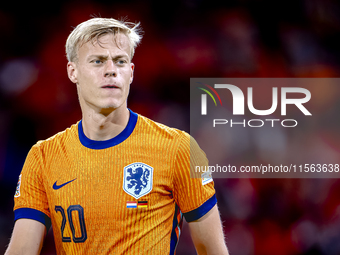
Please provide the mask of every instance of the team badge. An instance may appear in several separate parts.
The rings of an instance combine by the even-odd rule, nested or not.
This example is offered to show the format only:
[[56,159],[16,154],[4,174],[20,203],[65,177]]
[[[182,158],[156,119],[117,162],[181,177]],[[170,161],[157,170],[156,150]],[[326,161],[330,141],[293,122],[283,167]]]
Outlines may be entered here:
[[133,163],[129,165],[124,167],[124,173],[123,188],[126,193],[132,196],[136,199],[138,199],[143,196],[147,194],[152,190],[153,184],[153,167],[147,165],[143,163]]
[[19,178],[16,189],[15,196],[13,197],[19,197],[20,196],[20,192],[21,180],[21,175],[20,173]]

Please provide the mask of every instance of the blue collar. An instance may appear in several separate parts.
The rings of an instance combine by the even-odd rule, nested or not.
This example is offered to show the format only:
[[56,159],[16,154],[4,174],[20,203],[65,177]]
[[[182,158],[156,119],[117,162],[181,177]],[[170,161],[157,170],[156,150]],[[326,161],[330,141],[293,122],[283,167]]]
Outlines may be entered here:
[[127,125],[123,131],[115,137],[112,138],[108,140],[102,141],[100,141],[92,140],[85,136],[82,125],[82,120],[80,121],[78,125],[78,129],[79,139],[82,145],[88,148],[93,149],[105,149],[119,144],[125,140],[130,136],[134,129],[136,125],[138,117],[138,115],[129,109],[130,113],[130,117]]

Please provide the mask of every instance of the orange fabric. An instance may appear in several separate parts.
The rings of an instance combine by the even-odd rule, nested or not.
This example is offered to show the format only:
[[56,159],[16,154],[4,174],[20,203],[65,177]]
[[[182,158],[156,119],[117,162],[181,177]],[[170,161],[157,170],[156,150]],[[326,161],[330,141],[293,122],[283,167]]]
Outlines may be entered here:
[[[57,253],[66,254],[169,254],[170,248],[170,242],[174,219],[180,220],[182,214],[174,215],[177,203],[182,213],[189,212],[199,207],[215,194],[213,182],[203,185],[200,178],[190,178],[190,165],[207,165],[208,163],[204,153],[193,139],[185,132],[170,128],[139,115],[137,123],[132,133],[127,139],[115,146],[104,149],[91,149],[82,145],[79,139],[77,124],[44,141],[40,141],[34,145],[28,155],[21,175],[20,196],[16,197],[14,210],[22,208],[31,208],[42,212],[51,218]],[[136,199],[123,190],[124,174],[124,167],[137,162],[141,162],[153,168],[153,178],[152,189],[148,194]],[[127,208],[127,201],[147,201],[147,207]],[[60,189],[53,189],[54,184]],[[176,228],[176,236],[180,230]]]

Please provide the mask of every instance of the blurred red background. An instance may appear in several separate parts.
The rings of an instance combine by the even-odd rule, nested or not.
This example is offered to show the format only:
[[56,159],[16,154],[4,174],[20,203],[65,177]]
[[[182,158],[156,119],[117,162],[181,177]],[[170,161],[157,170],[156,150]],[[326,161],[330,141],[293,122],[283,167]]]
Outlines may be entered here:
[[[59,1],[55,3],[40,3],[7,1],[0,6],[0,179],[0,253],[4,253],[13,227],[13,197],[18,177],[29,149],[38,140],[45,139],[77,122],[81,117],[75,85],[67,79],[64,46],[68,35],[76,25],[94,16],[124,18],[131,22],[140,21],[145,34],[141,44],[137,48],[133,61],[136,66],[128,104],[132,110],[157,121],[189,132],[189,91],[190,77],[338,77],[340,69],[340,4],[334,0],[259,1],[243,0],[225,1],[217,4],[208,0],[190,0],[166,2],[150,0],[100,1],[89,0],[85,1]],[[227,244],[232,255],[303,254],[340,254],[339,240],[340,236],[340,183],[338,179],[217,179],[215,183],[221,216],[224,223]],[[299,148],[322,146],[327,153],[339,159],[340,139],[338,118],[315,127],[306,127],[303,142]],[[336,116],[340,106],[334,87],[323,86],[314,88],[312,92],[314,102],[318,102],[317,110],[324,112],[324,116]],[[176,254],[195,254],[186,224]],[[55,254],[52,233],[49,232],[42,254]],[[258,147],[256,143],[245,151],[249,157],[256,156]],[[287,133],[287,142],[294,141],[294,136],[302,134]]]

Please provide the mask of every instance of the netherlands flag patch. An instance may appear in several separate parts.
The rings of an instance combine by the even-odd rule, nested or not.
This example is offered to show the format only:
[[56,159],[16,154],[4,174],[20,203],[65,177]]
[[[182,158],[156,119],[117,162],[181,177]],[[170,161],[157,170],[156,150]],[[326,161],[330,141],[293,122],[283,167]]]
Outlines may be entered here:
[[126,208],[137,208],[137,202],[135,201],[127,201]]

